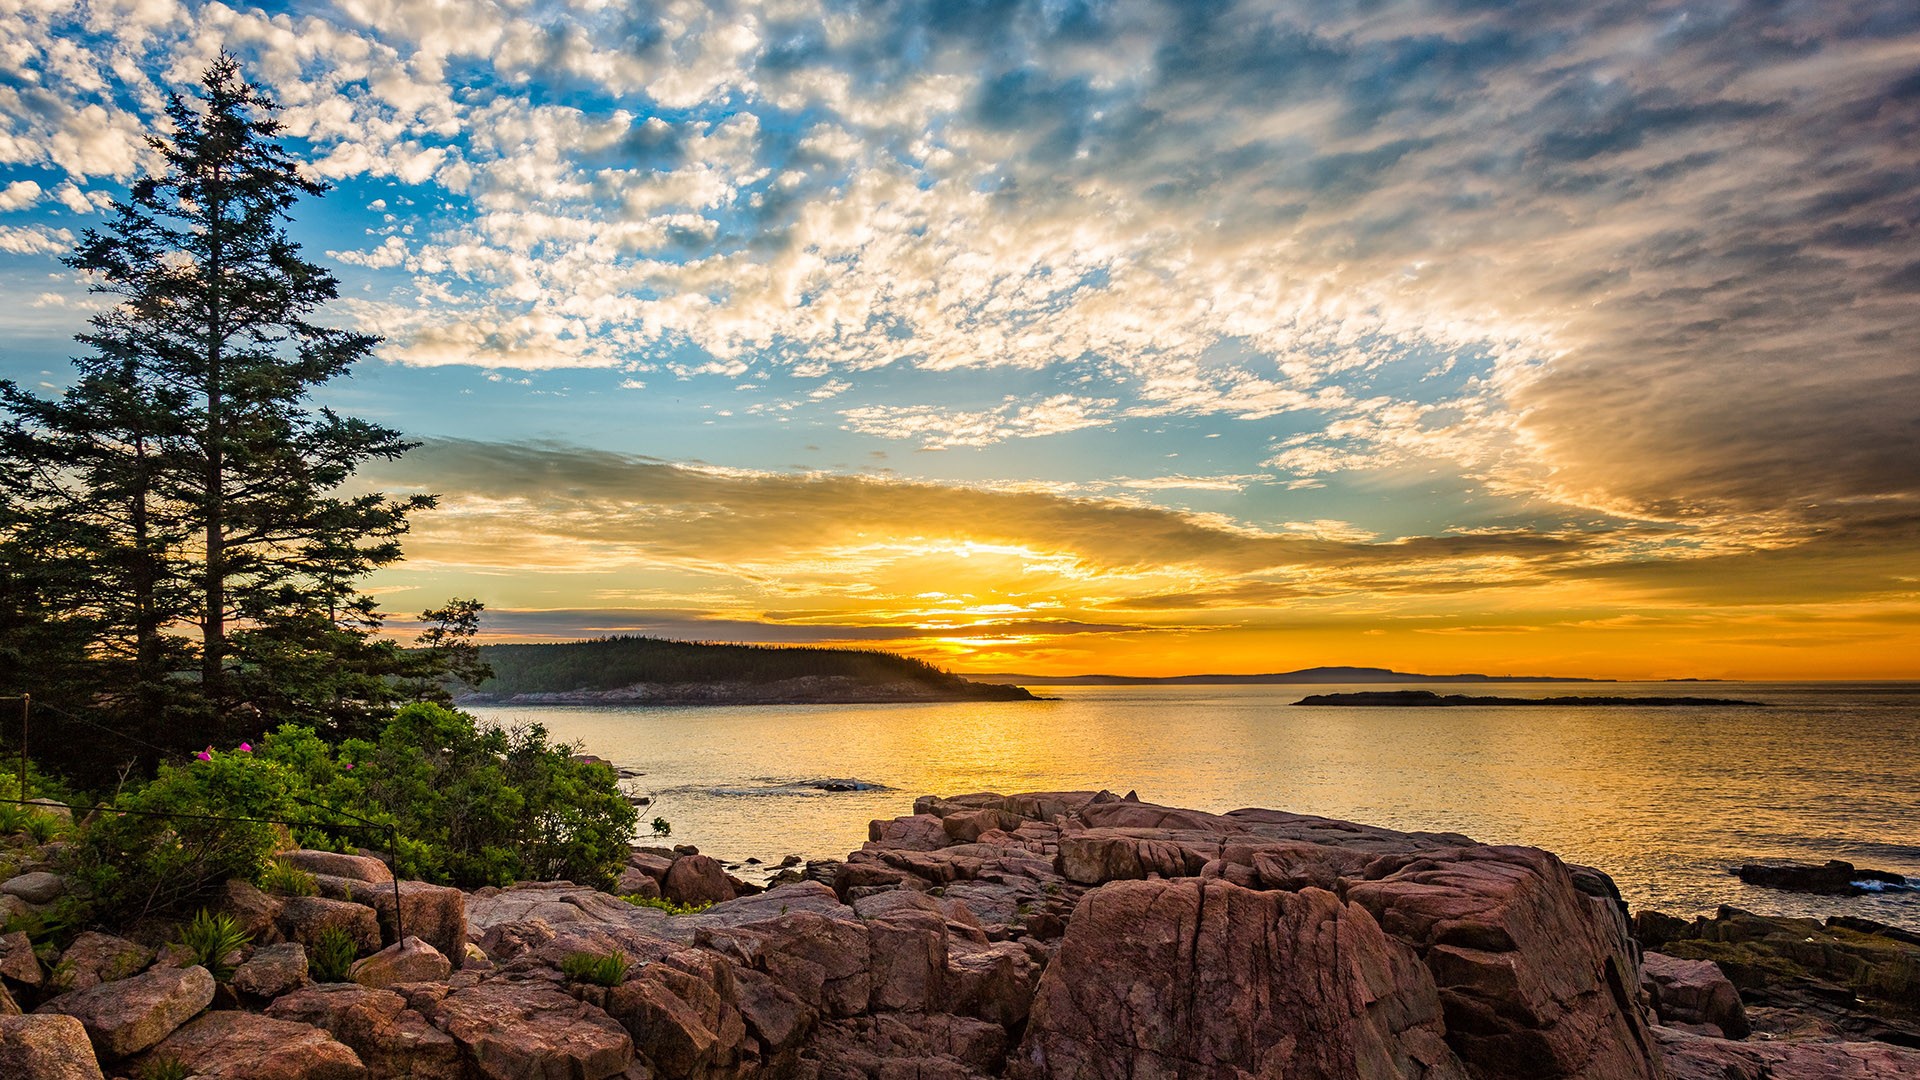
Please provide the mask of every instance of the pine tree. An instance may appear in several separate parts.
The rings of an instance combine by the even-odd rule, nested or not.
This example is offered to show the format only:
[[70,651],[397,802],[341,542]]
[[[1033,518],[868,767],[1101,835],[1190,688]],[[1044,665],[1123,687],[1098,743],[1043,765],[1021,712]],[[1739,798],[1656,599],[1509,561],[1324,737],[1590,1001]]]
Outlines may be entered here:
[[47,527],[63,501],[94,527],[72,537],[71,550],[110,583],[111,600],[85,605],[78,593],[65,599],[69,615],[97,621],[100,641],[130,639],[132,655],[165,670],[177,688],[182,649],[198,672],[192,688],[218,735],[248,735],[262,719],[346,719],[382,702],[398,651],[373,639],[380,615],[354,585],[369,571],[398,559],[409,513],[433,505],[431,496],[343,495],[358,467],[373,459],[394,459],[413,446],[392,429],[310,406],[309,393],[371,353],[379,339],[319,322],[323,306],[337,298],[337,279],[304,257],[286,231],[296,201],[325,191],[279,143],[275,104],[224,54],[204,72],[197,95],[169,97],[170,132],[149,138],[163,168],[134,184],[103,229],[87,231],[66,262],[121,301],[79,338],[93,353],[75,361],[81,376],[57,403],[5,386],[10,451],[30,458],[25,492],[9,495],[12,505],[35,509],[20,533]]

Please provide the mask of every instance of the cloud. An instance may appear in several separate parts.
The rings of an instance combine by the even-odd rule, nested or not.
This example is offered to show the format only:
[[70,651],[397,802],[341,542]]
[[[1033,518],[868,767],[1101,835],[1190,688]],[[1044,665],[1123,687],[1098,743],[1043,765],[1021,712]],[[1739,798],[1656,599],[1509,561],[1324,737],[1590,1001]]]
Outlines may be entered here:
[[19,180],[8,184],[4,189],[0,189],[0,211],[11,211],[30,206],[39,200],[43,189],[33,180]]
[[[643,360],[682,376],[788,374],[827,381],[790,403],[859,436],[947,450],[1202,416],[1260,433],[1263,446],[1205,471],[1240,477],[1268,467],[1295,490],[1337,490],[1379,473],[1438,471],[1478,491],[1582,516],[1684,524],[1705,548],[1752,553],[1851,533],[1911,546],[1920,494],[1915,230],[1920,219],[1920,128],[1913,70],[1920,15],[1909,2],[1671,8],[1613,0],[1584,5],[1264,0],[1205,4],[904,3],[861,12],[805,3],[445,6],[425,0],[343,0],[281,15],[214,4],[16,7],[0,18],[0,48],[20,75],[0,87],[0,167],[31,169],[68,202],[138,172],[162,93],[221,46],[238,50],[287,105],[288,130],[311,147],[321,175],[416,188],[415,234],[334,256],[391,284],[346,311],[390,339],[384,356],[399,365],[618,369]],[[45,223],[0,227],[0,251],[57,256],[72,236]],[[1291,551],[1300,538],[1268,537],[1207,550]]]
[[1116,403],[1111,399],[1088,399],[1062,393],[1030,404],[1010,400],[995,409],[970,412],[929,407],[866,406],[841,411],[849,429],[890,439],[919,439],[927,450],[982,446],[1012,438],[1030,438],[1058,434],[1100,425],[1108,418],[1102,414]]

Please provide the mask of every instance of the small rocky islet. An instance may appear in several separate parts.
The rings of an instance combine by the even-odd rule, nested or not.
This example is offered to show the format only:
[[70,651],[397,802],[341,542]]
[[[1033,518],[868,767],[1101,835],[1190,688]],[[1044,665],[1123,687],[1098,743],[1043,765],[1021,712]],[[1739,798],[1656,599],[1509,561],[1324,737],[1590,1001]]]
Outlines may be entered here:
[[[1920,937],[1862,920],[1779,920],[1730,909],[1694,922],[1628,911],[1607,875],[1535,848],[1483,845],[1459,834],[1406,832],[1265,809],[1206,814],[1097,791],[919,798],[908,816],[872,822],[869,842],[845,859],[790,866],[757,887],[691,848],[635,848],[616,889],[683,914],[561,881],[467,891],[394,879],[379,858],[298,850],[282,858],[313,877],[318,896],[277,896],[231,881],[221,904],[252,936],[222,980],[138,929],[78,935],[56,961],[43,963],[23,932],[0,937],[0,1075],[21,1080],[179,1075],[254,1080],[799,1077],[807,1080],[1156,1077],[1458,1080],[1723,1080],[1920,1076],[1915,1017]],[[346,982],[315,982],[307,959],[329,929],[351,936],[361,954]],[[25,915],[59,895],[58,875],[33,869],[0,885],[0,904]],[[580,957],[618,958],[600,978],[584,975]]]

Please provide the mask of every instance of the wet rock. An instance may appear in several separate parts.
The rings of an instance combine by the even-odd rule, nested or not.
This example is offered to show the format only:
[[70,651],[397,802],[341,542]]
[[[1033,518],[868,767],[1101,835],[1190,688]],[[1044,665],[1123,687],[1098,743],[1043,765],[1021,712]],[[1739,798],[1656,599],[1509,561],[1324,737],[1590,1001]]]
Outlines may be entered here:
[[172,1060],[188,1067],[200,1080],[366,1080],[369,1072],[353,1050],[321,1030],[307,1025],[244,1012],[216,1010],[179,1029],[153,1049],[147,1060]]
[[1886,871],[1857,868],[1849,862],[1832,860],[1818,866],[1803,864],[1743,864],[1736,872],[1741,881],[1751,885],[1787,891],[1828,895],[1856,895],[1871,891],[1857,883],[1866,882],[1872,885],[1905,887],[1909,884],[1904,876]]
[[41,1013],[57,1013],[75,1017],[83,1024],[99,1056],[109,1059],[123,1057],[155,1045],[212,1003],[216,982],[203,966],[183,968],[162,968],[57,997],[40,1007]]
[[677,857],[666,873],[662,886],[662,895],[677,903],[697,906],[735,899],[738,894],[720,863],[707,856],[695,854]]
[[418,937],[408,936],[400,942],[355,962],[350,969],[350,978],[360,985],[373,988],[385,988],[396,984],[444,980],[452,973],[452,965],[446,956]]
[[1388,938],[1364,908],[1345,905],[1328,891],[1257,892],[1221,880],[1116,882],[1086,895],[1073,915],[1057,956],[1042,978],[1014,1074],[1024,1077],[1161,1075],[1226,1080],[1245,1076],[1462,1078],[1469,1073],[1445,1042],[1441,1005],[1431,977],[1410,950]]
[[77,936],[61,956],[57,966],[61,973],[59,984],[61,991],[82,990],[139,973],[153,962],[154,951],[126,939],[90,930]]
[[15,1080],[103,1080],[103,1075],[85,1029],[77,1019],[62,1015],[0,1016],[0,1076]]
[[309,969],[305,948],[299,942],[285,942],[258,949],[243,963],[236,968],[230,984],[236,992],[260,999],[273,999],[296,989],[308,982]]
[[1709,961],[1680,959],[1655,952],[1645,952],[1641,959],[1641,985],[1648,993],[1656,1012],[1664,1023],[1711,1025],[1726,1038],[1743,1040],[1751,1030],[1737,990],[1717,965]]
[[35,871],[17,875],[0,882],[0,892],[15,896],[28,903],[38,905],[52,902],[65,892],[65,881],[58,874],[42,871]]
[[633,1043],[626,1030],[603,1011],[540,983],[499,980],[453,991],[426,1012],[427,1019],[459,1043],[467,1065],[475,1075],[490,1080],[523,1080],[552,1077],[556,1080],[599,1080],[622,1073],[633,1061]]

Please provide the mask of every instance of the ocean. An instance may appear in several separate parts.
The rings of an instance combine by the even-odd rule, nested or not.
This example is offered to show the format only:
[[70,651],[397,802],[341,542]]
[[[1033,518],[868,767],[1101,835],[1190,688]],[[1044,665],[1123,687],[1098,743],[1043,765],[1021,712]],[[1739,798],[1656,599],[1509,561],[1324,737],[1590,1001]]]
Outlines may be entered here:
[[[916,795],[1105,788],[1152,802],[1216,811],[1259,806],[1412,830],[1456,831],[1485,842],[1534,845],[1609,872],[1633,907],[1693,916],[1726,904],[1770,914],[1853,914],[1920,930],[1920,893],[1895,891],[1847,898],[1801,896],[1743,885],[1730,869],[1746,861],[1839,859],[1920,879],[1920,683],[1452,684],[1448,685],[1043,687],[1044,702],[772,707],[472,707],[484,723],[541,723],[556,736],[639,774],[622,785],[655,800],[641,816],[671,821],[671,839],[731,862],[843,857],[866,839],[868,820],[909,814]],[[1293,706],[1305,694],[1402,688],[1521,698],[1587,694],[1739,698],[1761,706],[1349,708]]]

